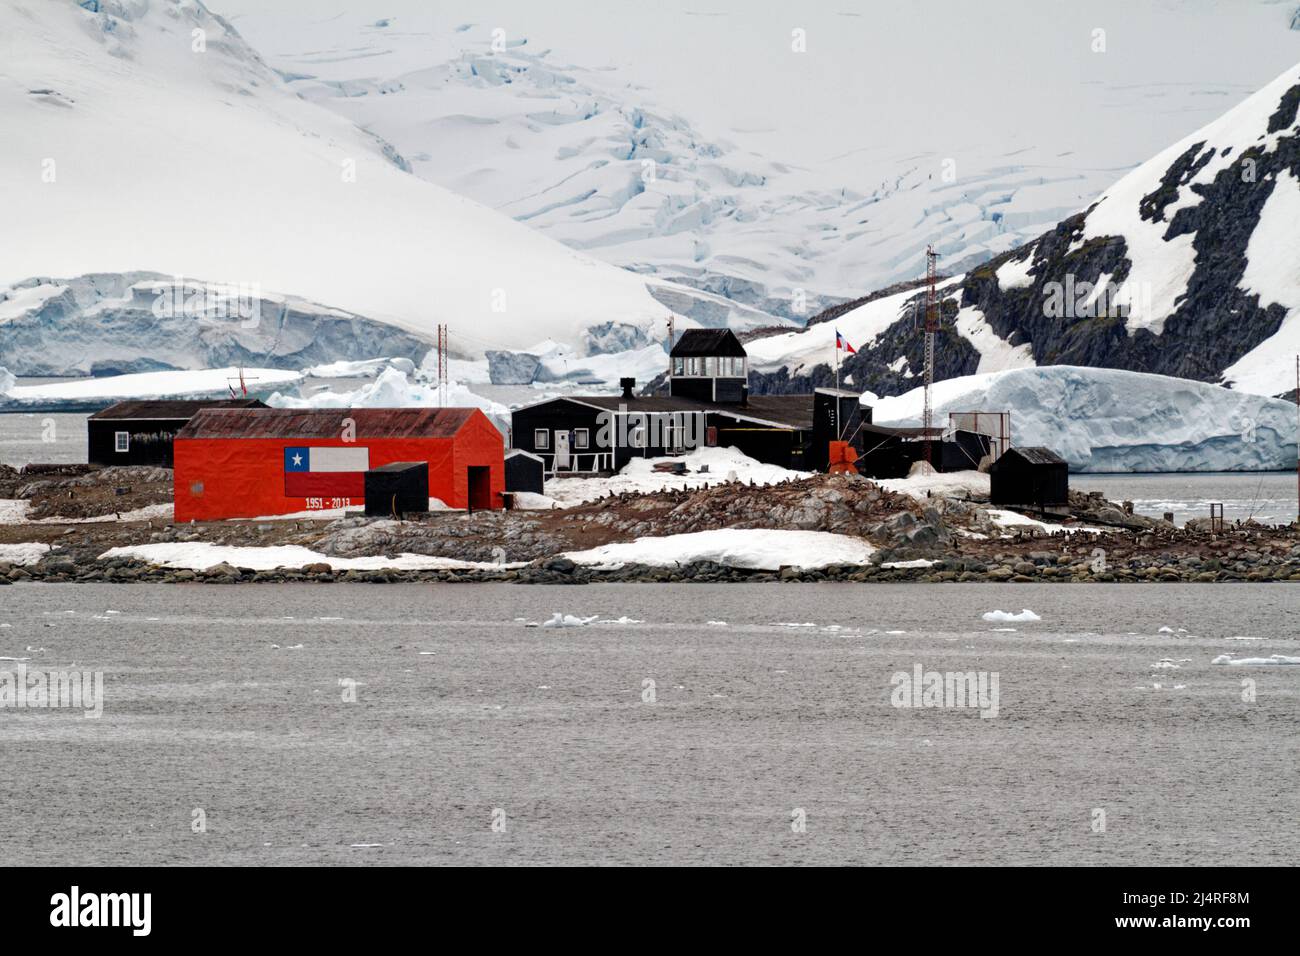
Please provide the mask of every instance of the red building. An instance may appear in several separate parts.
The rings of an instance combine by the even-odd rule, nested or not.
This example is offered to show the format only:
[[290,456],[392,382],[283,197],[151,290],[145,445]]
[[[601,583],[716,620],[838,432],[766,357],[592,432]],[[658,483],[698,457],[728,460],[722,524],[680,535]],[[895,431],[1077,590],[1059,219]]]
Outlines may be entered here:
[[430,496],[454,508],[500,509],[504,487],[504,437],[480,410],[469,408],[415,408],[307,410],[252,408],[200,410],[174,438],[174,482],[175,522],[245,518],[364,505],[365,471],[394,462],[427,461]]

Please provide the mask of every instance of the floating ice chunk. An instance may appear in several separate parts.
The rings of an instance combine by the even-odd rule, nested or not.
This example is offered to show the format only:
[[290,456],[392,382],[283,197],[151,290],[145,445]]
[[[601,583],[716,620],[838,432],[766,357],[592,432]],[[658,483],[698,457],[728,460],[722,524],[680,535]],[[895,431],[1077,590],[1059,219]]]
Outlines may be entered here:
[[1003,623],[1030,622],[1040,621],[1041,617],[1030,609],[1023,609],[1019,613],[997,610],[986,612],[981,616],[985,622]]
[[884,632],[887,635],[903,635],[907,633],[905,630],[888,630]]
[[614,619],[602,619],[596,622],[603,625],[615,625],[638,624],[645,622],[639,619],[634,619],[627,616],[621,616],[620,618]]
[[552,618],[546,621],[542,622],[541,627],[547,628],[554,627],[576,627],[589,625],[598,620],[598,615],[594,615],[586,618],[555,612]]
[[29,661],[30,657],[14,657],[0,656],[0,661],[9,662],[22,662]]
[[1219,665],[1248,666],[1293,665],[1300,665],[1300,656],[1287,656],[1276,654],[1266,658],[1243,658],[1233,659],[1228,653],[1215,658],[1211,663]]
[[719,621],[711,620],[707,622],[707,626],[728,626],[728,622],[724,621]]

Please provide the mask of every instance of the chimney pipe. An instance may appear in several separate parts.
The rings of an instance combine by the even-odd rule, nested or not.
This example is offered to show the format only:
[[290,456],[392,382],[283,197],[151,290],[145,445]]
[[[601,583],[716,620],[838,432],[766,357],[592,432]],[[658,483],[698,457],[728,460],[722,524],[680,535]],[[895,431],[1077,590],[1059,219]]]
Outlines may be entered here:
[[624,377],[619,380],[620,387],[622,388],[622,398],[629,400],[634,398],[633,390],[636,384],[636,379],[631,377]]

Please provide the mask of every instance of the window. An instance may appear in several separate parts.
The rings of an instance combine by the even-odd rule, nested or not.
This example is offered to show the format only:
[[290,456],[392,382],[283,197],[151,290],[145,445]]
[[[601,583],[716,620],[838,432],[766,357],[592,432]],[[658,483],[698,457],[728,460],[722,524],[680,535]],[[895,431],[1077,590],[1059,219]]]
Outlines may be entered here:
[[684,361],[682,357],[678,356],[673,358],[673,374],[679,376],[684,375]]
[[534,434],[534,448],[544,450],[549,448],[549,432],[545,429],[535,429]]
[[709,376],[715,375],[715,367],[716,359],[711,356],[704,359],[704,375]]
[[574,449],[587,449],[589,446],[589,429],[583,428],[574,430]]
[[129,451],[129,443],[130,437],[129,432],[123,431],[119,431],[115,433],[115,452],[120,453],[124,453]]

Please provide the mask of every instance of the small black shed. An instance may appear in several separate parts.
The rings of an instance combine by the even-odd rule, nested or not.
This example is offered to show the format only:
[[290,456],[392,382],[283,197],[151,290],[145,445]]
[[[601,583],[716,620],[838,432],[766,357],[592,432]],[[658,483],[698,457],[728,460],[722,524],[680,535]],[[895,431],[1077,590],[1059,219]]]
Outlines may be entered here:
[[511,449],[505,453],[505,492],[527,492],[542,494],[544,490],[545,463],[541,457],[521,449]]
[[365,506],[364,513],[368,516],[400,516],[404,514],[423,513],[429,511],[429,484],[428,461],[413,462],[394,462],[368,470],[364,476]]
[[119,402],[90,416],[88,420],[88,463],[98,465],[141,465],[171,468],[173,464],[173,438],[202,408],[267,408],[264,403],[255,399],[213,399],[209,400],[131,400]]
[[1068,466],[1066,461],[1052,450],[1044,447],[1013,447],[1002,454],[990,467],[990,502],[996,505],[1032,506],[1041,509],[1065,507],[1068,503]]

